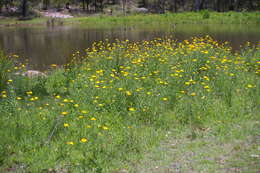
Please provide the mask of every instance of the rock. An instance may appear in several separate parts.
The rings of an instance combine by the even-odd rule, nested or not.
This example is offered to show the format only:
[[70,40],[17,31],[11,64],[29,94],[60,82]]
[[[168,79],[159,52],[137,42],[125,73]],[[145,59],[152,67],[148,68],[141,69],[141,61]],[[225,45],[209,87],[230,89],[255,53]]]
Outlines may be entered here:
[[33,70],[29,70],[25,72],[18,72],[14,74],[19,75],[25,76],[30,78],[37,77],[46,77],[48,76],[44,73],[39,71]]
[[150,11],[146,8],[136,8],[132,10],[134,11],[132,12],[139,13],[148,13]]
[[42,14],[46,17],[57,18],[72,18],[74,17],[68,14],[63,14],[59,12],[45,12]]

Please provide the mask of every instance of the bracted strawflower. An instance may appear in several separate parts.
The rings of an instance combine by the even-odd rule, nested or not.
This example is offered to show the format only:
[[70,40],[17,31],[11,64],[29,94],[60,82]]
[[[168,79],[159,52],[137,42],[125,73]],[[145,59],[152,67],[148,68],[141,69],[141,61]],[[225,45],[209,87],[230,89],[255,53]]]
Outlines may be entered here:
[[19,97],[16,97],[17,100],[21,100],[23,98]]
[[65,126],[63,127],[67,127],[71,126],[67,123],[62,124]]
[[70,101],[68,99],[64,99],[63,102],[68,103]]
[[65,116],[66,114],[67,116],[68,112],[62,112],[61,114]]
[[150,92],[145,93],[148,95],[149,95],[153,94]]
[[102,129],[104,130],[108,130],[110,129],[106,126],[102,126]]
[[196,93],[194,92],[189,95],[193,96],[196,96]]
[[70,141],[69,141],[65,143],[69,145],[74,145],[74,142]]
[[62,98],[58,95],[56,96],[54,97],[58,99]]
[[168,99],[169,98],[165,97],[161,99],[164,101],[168,101]]
[[120,91],[123,91],[123,88],[119,88],[116,90]]
[[85,138],[83,138],[79,141],[83,143],[85,143],[89,141]]
[[81,113],[83,114],[87,114],[89,112],[85,110],[82,110]]
[[254,86],[250,84],[249,85],[248,83],[247,88],[254,88]]
[[27,91],[26,94],[28,95],[32,95],[34,93],[31,91]]
[[130,96],[133,94],[129,91],[126,91],[126,93],[129,97]]
[[181,91],[180,92],[180,93],[185,94],[187,92],[183,90]]
[[185,85],[190,85],[190,82],[185,82]]
[[131,111],[135,111],[136,109],[132,107],[131,107],[127,110]]

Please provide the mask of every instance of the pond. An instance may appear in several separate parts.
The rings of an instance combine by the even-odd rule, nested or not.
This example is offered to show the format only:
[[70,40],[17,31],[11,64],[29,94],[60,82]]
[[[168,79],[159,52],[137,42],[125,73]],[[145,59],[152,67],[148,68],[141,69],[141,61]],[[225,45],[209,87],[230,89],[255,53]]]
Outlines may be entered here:
[[251,42],[255,44],[260,41],[260,25],[228,25],[224,24],[220,25],[196,25],[182,24],[180,25],[173,25],[165,27],[155,27],[149,28],[149,26],[145,27],[124,27],[107,29],[98,29],[76,26],[43,27],[4,27],[0,28],[0,49],[4,50],[5,53],[14,53],[19,55],[23,58],[29,60],[30,68],[33,69],[43,70],[52,64],[56,64],[61,65],[66,63],[71,54],[77,51],[82,51],[91,46],[93,42],[107,39],[112,42],[116,39],[123,40],[127,39],[132,41],[150,40],[155,38],[169,36],[174,39],[181,40],[188,39],[194,36],[198,37],[208,35],[221,42],[228,41],[234,50],[239,50],[240,45],[244,45],[247,41]]

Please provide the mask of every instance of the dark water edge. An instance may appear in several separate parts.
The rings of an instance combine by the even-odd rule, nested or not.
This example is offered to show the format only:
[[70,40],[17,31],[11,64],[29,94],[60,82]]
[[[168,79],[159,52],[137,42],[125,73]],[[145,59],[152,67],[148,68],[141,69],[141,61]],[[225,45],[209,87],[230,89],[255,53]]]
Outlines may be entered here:
[[160,37],[170,37],[179,41],[193,37],[203,37],[208,35],[220,42],[228,41],[233,49],[233,50],[237,51],[248,41],[254,44],[258,43],[260,40],[260,25],[228,25],[224,24],[212,25],[197,25],[183,24],[181,25],[175,25],[151,27],[147,26],[133,27],[125,27],[106,29],[95,29],[86,27],[74,26],[50,27],[14,27],[0,28],[0,49],[4,50],[5,53],[15,53],[22,57],[29,60],[30,68],[35,69],[42,70],[46,69],[49,65],[54,64],[62,65],[66,63],[71,55],[77,51],[83,51],[94,43],[92,42],[102,41],[107,39],[112,42],[117,39],[122,40],[128,39],[132,42],[146,40],[151,40]]

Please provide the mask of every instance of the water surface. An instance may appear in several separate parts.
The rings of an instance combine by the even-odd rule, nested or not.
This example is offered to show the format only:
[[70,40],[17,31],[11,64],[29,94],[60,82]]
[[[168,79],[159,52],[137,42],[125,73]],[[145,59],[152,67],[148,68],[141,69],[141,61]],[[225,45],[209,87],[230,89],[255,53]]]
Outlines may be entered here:
[[239,50],[240,46],[245,44],[245,42],[249,41],[253,43],[260,41],[260,26],[258,25],[200,25],[194,25],[182,24],[180,25],[175,25],[160,27],[161,26],[150,28],[149,26],[143,27],[124,27],[107,29],[98,29],[76,26],[48,27],[6,27],[0,28],[0,49],[3,49],[5,53],[15,53],[29,60],[29,63],[33,69],[43,70],[51,64],[56,64],[61,65],[66,63],[69,56],[77,50],[82,51],[91,46],[93,42],[108,39],[113,42],[116,39],[123,40],[127,39],[133,42],[134,41],[149,40],[160,37],[170,36],[174,39],[181,40],[188,39],[193,36],[202,36],[209,35],[220,42],[229,41],[234,50]]

